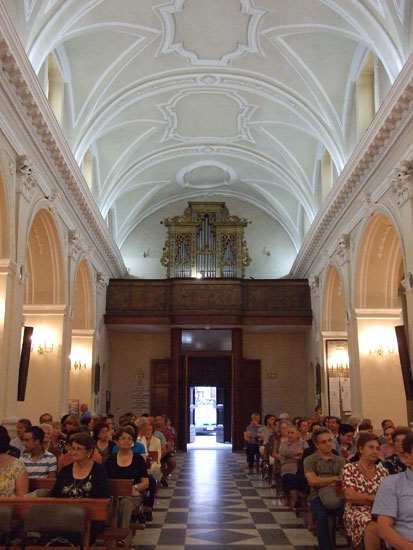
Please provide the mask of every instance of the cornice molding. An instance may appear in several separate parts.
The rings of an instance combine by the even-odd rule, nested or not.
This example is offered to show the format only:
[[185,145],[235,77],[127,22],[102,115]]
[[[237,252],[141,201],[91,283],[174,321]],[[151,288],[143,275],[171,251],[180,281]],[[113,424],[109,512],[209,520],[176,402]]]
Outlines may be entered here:
[[73,212],[79,221],[79,225],[83,226],[97,251],[113,276],[122,276],[126,274],[126,268],[118,248],[112,238],[99,210],[85,182],[82,174],[67,143],[17,35],[3,4],[0,1],[0,18],[2,22],[0,32],[0,67],[10,84],[10,88],[4,90],[12,103],[20,108],[20,116],[25,119],[25,125],[29,121],[37,136],[37,146],[47,165],[53,166],[59,177],[59,186],[62,192],[73,206]]
[[339,220],[349,208],[356,196],[363,192],[371,174],[382,162],[385,154],[396,138],[409,123],[412,116],[406,117],[406,112],[412,108],[413,102],[413,55],[411,55],[399,75],[396,81],[360,142],[349,159],[325,202],[319,211],[306,237],[290,272],[290,278],[301,278],[306,276],[314,260],[321,250],[331,232],[337,225]]

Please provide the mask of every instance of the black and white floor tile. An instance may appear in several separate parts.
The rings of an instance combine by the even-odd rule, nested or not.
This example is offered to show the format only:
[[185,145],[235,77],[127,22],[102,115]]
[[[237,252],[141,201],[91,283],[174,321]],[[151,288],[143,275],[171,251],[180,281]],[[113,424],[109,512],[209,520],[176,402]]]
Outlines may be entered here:
[[169,487],[159,489],[153,516],[153,522],[148,524],[144,531],[138,531],[132,542],[137,550],[217,550],[229,546],[243,550],[317,550],[317,540],[306,527],[303,518],[297,518],[294,512],[284,506],[260,475],[247,473],[245,455],[241,453],[233,454],[228,448],[224,450],[192,450],[186,453],[177,455],[178,464],[169,481]]

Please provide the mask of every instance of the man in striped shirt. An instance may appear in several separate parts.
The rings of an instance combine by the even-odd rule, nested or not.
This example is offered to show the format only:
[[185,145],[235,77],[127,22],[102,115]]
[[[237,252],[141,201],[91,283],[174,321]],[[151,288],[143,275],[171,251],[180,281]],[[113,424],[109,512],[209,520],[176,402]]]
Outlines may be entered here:
[[57,469],[57,461],[55,456],[51,453],[43,449],[44,432],[39,426],[32,426],[31,428],[27,429],[23,437],[23,439],[25,450],[20,460],[23,462],[28,473],[29,478],[55,478]]

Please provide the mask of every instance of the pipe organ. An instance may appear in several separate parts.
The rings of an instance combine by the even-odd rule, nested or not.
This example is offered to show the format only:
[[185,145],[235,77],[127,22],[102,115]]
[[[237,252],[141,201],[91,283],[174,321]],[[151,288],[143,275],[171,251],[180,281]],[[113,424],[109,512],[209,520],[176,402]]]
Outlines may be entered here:
[[166,278],[243,278],[245,274],[245,268],[251,261],[244,235],[244,229],[249,222],[245,219],[230,215],[224,202],[189,202],[182,216],[177,216],[160,221],[168,228],[168,234],[163,251],[161,262],[167,270]]

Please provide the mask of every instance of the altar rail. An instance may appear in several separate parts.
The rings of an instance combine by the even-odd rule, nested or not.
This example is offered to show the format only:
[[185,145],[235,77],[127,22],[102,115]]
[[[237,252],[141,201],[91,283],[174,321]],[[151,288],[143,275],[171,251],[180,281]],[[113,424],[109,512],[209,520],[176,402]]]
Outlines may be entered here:
[[208,324],[233,325],[310,325],[312,321],[310,290],[307,280],[290,280],[200,279],[137,280],[125,279],[111,279],[107,291],[107,298],[105,320],[105,324],[159,324],[164,325],[195,324],[204,325]]

